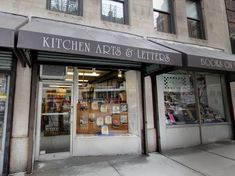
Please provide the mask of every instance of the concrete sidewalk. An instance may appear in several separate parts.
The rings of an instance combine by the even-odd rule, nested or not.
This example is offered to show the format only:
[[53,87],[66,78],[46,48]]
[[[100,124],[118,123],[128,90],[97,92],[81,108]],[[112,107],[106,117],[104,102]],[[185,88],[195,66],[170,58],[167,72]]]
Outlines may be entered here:
[[216,143],[208,145],[184,149],[181,149],[167,152],[162,155],[157,153],[153,153],[148,156],[116,156],[94,157],[75,157],[63,160],[37,162],[35,165],[33,176],[157,176],[207,176],[235,176],[235,142],[229,141],[230,142]]

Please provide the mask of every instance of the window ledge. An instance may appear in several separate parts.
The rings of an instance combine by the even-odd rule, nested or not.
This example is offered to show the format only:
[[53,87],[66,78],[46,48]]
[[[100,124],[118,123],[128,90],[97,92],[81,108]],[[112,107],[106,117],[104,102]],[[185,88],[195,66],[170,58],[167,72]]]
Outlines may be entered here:
[[215,123],[202,123],[201,126],[217,126],[224,125],[228,125],[231,123],[227,122],[219,122]]
[[[155,34],[158,35],[160,35],[161,38],[163,35],[164,37],[162,38],[166,37],[170,37],[176,40],[177,36],[177,34],[173,33],[162,32],[157,30],[158,29],[154,28]],[[159,36],[157,36],[158,38]]]
[[109,26],[122,27],[128,27],[131,25],[129,24],[124,23],[122,24],[123,23],[118,23],[110,21],[106,21],[101,19],[102,23],[105,25]]
[[199,127],[199,124],[183,124],[181,125],[166,125],[166,128],[182,128],[195,127]]
[[133,138],[139,137],[139,136],[132,134],[118,134],[106,135],[102,135],[88,134],[76,134],[76,138],[80,138],[78,139],[83,138],[102,138],[100,137],[105,138],[112,138],[121,137],[121,138],[125,137],[129,138],[130,137],[135,137]]
[[73,21],[74,19],[79,20],[83,20],[83,16],[76,15],[70,14],[64,12],[60,12],[56,11],[48,10],[48,14],[51,15],[59,17],[65,17],[63,18],[73,19],[69,22],[75,22]]

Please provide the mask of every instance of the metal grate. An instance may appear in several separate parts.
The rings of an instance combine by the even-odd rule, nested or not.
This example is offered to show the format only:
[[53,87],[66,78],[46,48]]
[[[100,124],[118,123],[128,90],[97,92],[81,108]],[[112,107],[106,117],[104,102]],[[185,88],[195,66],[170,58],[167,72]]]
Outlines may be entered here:
[[12,62],[12,52],[2,51],[0,51],[0,70],[4,70],[9,71],[11,70]]
[[99,58],[80,57],[76,55],[62,54],[58,53],[46,52],[39,52],[38,55],[38,61],[45,63],[49,63],[47,62],[58,64],[76,65],[85,66],[98,66],[102,67],[103,66],[107,67],[122,68],[137,69],[141,68],[141,63],[134,62],[122,60],[107,59]]

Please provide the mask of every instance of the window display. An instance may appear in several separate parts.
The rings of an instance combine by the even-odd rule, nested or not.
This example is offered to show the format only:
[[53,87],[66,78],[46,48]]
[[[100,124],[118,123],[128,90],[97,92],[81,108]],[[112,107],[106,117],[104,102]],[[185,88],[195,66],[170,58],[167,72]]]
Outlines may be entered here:
[[204,123],[224,122],[226,121],[224,113],[223,98],[222,94],[221,81],[221,76],[216,74],[212,74],[198,73],[196,77],[197,79],[197,87],[199,99],[200,106],[200,110],[201,122]]
[[[215,74],[203,73],[180,71],[175,71],[168,74],[163,74],[164,80],[164,94],[165,112],[166,124],[168,125],[191,124],[198,123],[200,118],[202,123],[211,123],[226,122],[224,110],[222,89],[221,80],[222,79],[221,75]],[[196,103],[195,91],[197,91],[199,103],[199,108]],[[199,109],[200,117],[197,116],[196,109]],[[197,89],[193,88],[195,83]]]
[[110,135],[124,133],[128,133],[128,107],[126,97],[126,85],[124,73],[121,75],[117,75],[121,73],[116,70],[111,70],[79,69],[79,98],[77,106],[77,134],[87,134]]
[[165,108],[166,124],[169,125],[189,124],[193,124],[198,122],[196,115],[196,110],[195,106],[196,102],[194,93],[192,77],[189,73],[183,72],[175,72],[171,74],[164,74],[164,94]]

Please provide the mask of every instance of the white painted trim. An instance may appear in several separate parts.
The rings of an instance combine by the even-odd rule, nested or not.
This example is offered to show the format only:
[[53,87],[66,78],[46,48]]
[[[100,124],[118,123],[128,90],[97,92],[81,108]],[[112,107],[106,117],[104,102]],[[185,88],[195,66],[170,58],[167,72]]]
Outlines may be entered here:
[[[37,120],[36,139],[35,160],[48,160],[61,159],[66,158],[72,156],[72,152],[73,130],[72,119],[74,118],[74,114],[73,101],[74,103],[73,96],[73,84],[70,82],[51,81],[47,81],[49,80],[45,81],[39,82],[39,86],[38,101]],[[70,122],[71,120],[70,127],[70,151],[66,152],[52,153],[48,154],[40,155],[40,135],[41,123],[41,119],[42,97],[42,93],[43,85],[45,85],[46,84],[65,85],[69,85],[71,89],[71,105]]]

